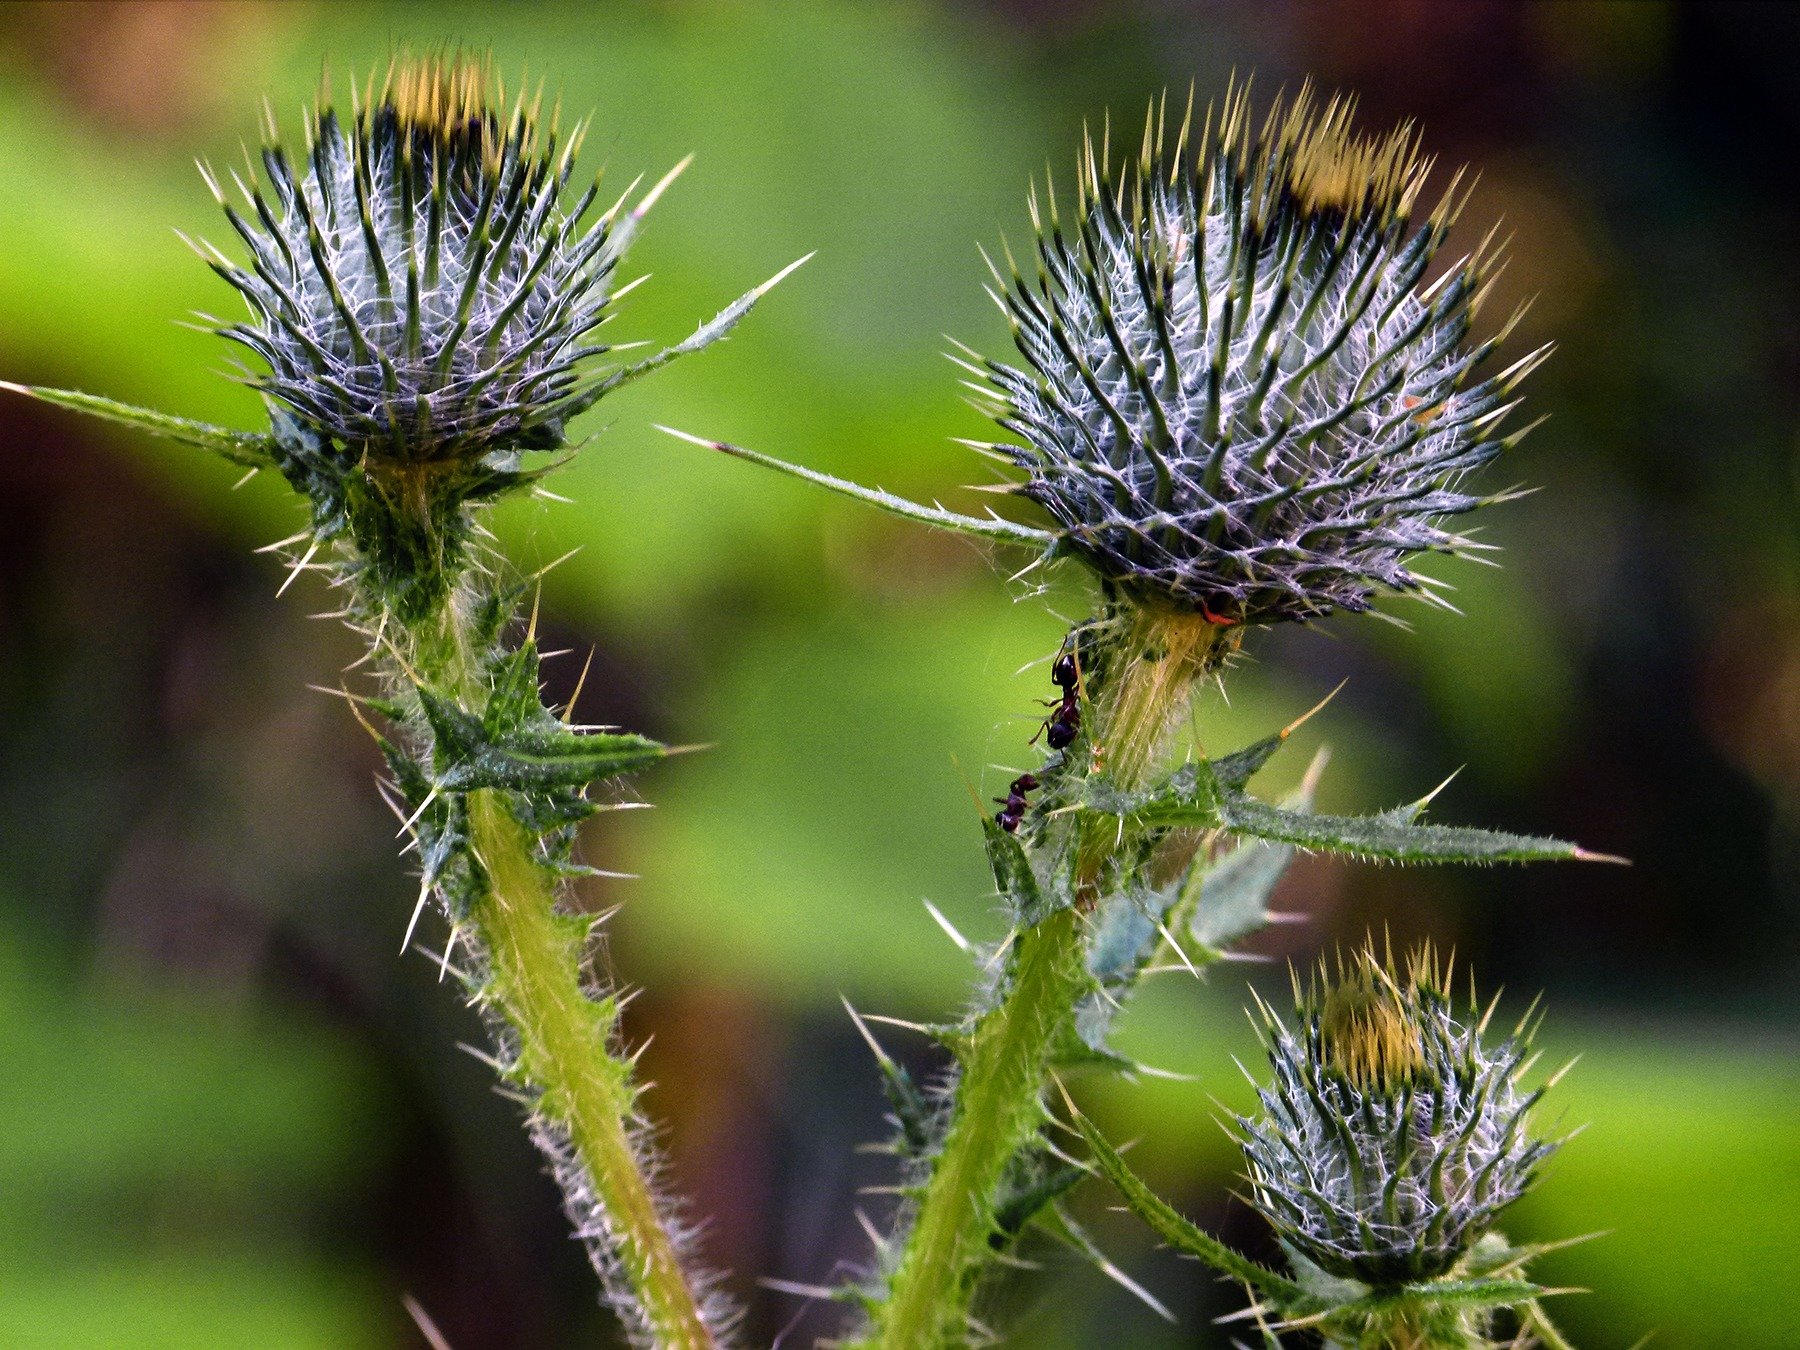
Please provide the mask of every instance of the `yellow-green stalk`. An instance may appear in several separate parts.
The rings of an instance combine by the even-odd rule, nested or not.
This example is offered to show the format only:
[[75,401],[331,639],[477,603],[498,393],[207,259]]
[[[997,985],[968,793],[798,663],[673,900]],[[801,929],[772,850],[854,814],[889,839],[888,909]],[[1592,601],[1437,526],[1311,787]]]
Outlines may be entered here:
[[[1080,810],[1062,827],[1059,848],[1068,861],[1051,863],[1049,871],[1073,877],[1073,902],[1012,934],[999,999],[977,1016],[959,1045],[956,1083],[940,1148],[933,1155],[884,1297],[873,1303],[867,1343],[893,1349],[961,1344],[966,1337],[970,1302],[996,1236],[996,1217],[1008,1168],[1035,1138],[1045,1116],[1043,1099],[1060,1042],[1075,1035],[1071,1025],[1079,1005],[1095,988],[1087,957],[1089,934],[1116,835],[1116,821]],[[1099,638],[1094,680],[1088,690],[1093,722],[1089,735],[1070,749],[1061,773],[1074,783],[1100,765],[1120,791],[1138,791],[1162,767],[1204,681],[1229,647],[1229,630],[1194,615],[1141,608],[1120,613]]]

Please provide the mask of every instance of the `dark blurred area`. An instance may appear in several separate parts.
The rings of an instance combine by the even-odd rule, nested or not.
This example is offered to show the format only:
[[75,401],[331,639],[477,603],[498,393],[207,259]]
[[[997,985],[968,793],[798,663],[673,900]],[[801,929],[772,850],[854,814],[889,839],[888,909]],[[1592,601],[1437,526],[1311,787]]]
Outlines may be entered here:
[[[941,1016],[964,998],[970,971],[918,902],[922,896],[975,936],[996,935],[969,789],[989,797],[1022,764],[1060,622],[995,560],[656,435],[663,421],[902,491],[951,499],[981,472],[950,437],[984,434],[959,397],[943,334],[999,354],[1006,341],[975,246],[1024,235],[1028,179],[1069,163],[1084,120],[1131,123],[1162,90],[1216,97],[1232,72],[1356,93],[1369,125],[1416,119],[1441,166],[1481,171],[1461,244],[1503,218],[1512,256],[1488,322],[1535,296],[1511,347],[1558,343],[1526,406],[1549,419],[1496,473],[1540,491],[1489,514],[1501,568],[1442,562],[1462,616],[1397,605],[1411,631],[1356,618],[1260,636],[1203,730],[1209,747],[1247,742],[1349,682],[1264,787],[1276,793],[1328,744],[1327,807],[1367,810],[1419,795],[1460,765],[1436,818],[1566,836],[1634,863],[1452,873],[1301,864],[1263,954],[1300,960],[1373,926],[1451,944],[1515,1013],[1544,992],[1550,1058],[1583,1057],[1557,1093],[1568,1124],[1589,1123],[1507,1227],[1520,1239],[1608,1233],[1544,1261],[1563,1325],[1581,1345],[1791,1347],[1800,1306],[1788,1268],[1800,1246],[1800,478],[1800,212],[1796,212],[1800,6],[1655,3],[748,3],[534,6],[12,3],[0,15],[0,378],[76,387],[246,427],[260,415],[217,340],[176,322],[234,299],[171,232],[224,236],[192,159],[237,163],[266,93],[291,134],[323,71],[359,74],[401,44],[485,46],[595,117],[586,162],[624,184],[696,150],[697,163],[648,223],[620,336],[670,339],[800,253],[820,250],[729,342],[605,403],[552,502],[504,509],[497,528],[521,568],[582,548],[547,579],[553,696],[568,698],[591,646],[581,717],[710,747],[642,780],[655,812],[602,815],[585,844],[590,861],[640,878],[593,883],[582,903],[620,906],[610,957],[627,984],[675,1181],[762,1344],[810,1345],[838,1315],[758,1282],[827,1283],[871,1257],[856,1211],[886,1224],[888,1163],[855,1149],[884,1134],[877,1082],[839,1000],[899,1018]],[[482,1035],[427,955],[397,952],[415,894],[372,782],[379,757],[331,689],[358,655],[320,585],[250,551],[299,528],[285,491],[214,463],[7,398],[0,424],[0,1344],[37,1347],[420,1346],[401,1299],[410,1293],[456,1350],[610,1343],[584,1262],[508,1103],[462,1044]],[[1214,1115],[1247,1102],[1246,980],[1279,990],[1275,964],[1162,978],[1128,1018],[1131,1049],[1196,1081],[1092,1082],[1087,1100],[1164,1192],[1247,1248],[1267,1241],[1229,1192],[1237,1160]],[[1079,1203],[1113,1257],[1181,1315],[1174,1328],[1056,1251],[998,1296],[995,1320],[1033,1347],[1226,1345],[1237,1294],[1169,1255],[1093,1185]],[[899,1031],[891,1047],[929,1077],[938,1061]]]

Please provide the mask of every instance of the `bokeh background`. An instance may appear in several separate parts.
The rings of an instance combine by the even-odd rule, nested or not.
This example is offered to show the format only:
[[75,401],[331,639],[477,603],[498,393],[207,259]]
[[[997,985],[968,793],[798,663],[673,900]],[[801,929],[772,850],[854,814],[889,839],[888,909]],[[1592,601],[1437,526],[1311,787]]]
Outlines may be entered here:
[[[1536,296],[1518,344],[1560,343],[1529,397],[1550,419],[1498,472],[1543,491],[1490,514],[1503,569],[1446,564],[1463,616],[1399,606],[1412,631],[1355,618],[1257,638],[1205,738],[1229,749],[1349,684],[1265,785],[1275,792],[1328,744],[1327,805],[1366,810],[1416,795],[1462,765],[1438,818],[1570,836],[1636,865],[1429,873],[1303,862],[1280,898],[1299,917],[1260,948],[1296,960],[1376,926],[1451,943],[1517,1011],[1544,992],[1551,1057],[1582,1056],[1556,1097],[1582,1133],[1507,1226],[1519,1238],[1606,1234],[1543,1262],[1568,1330],[1584,1345],[1792,1347],[1800,1308],[1800,1037],[1800,547],[1796,434],[1800,7],[1653,3],[987,3],[333,4],[13,4],[0,9],[0,372],[252,426],[254,400],[222,378],[222,345],[176,321],[234,300],[173,233],[223,234],[192,160],[234,160],[266,93],[291,129],[323,70],[360,73],[402,43],[484,46],[596,116],[586,160],[622,184],[698,152],[631,259],[654,278],[630,300],[620,336],[669,340],[802,252],[819,251],[729,342],[605,403],[552,502],[502,510],[499,533],[525,565],[581,550],[548,578],[552,692],[567,697],[587,648],[597,653],[580,714],[711,747],[644,778],[655,811],[602,817],[589,858],[642,879],[591,885],[584,903],[621,906],[610,954],[627,982],[672,1166],[761,1343],[811,1344],[836,1317],[757,1281],[823,1282],[869,1255],[855,1211],[883,1219],[882,1103],[839,998],[894,1017],[942,1016],[963,998],[970,972],[919,901],[981,937],[996,933],[969,789],[991,796],[1026,756],[1043,669],[1080,594],[1016,603],[1001,560],[656,435],[663,420],[925,497],[983,476],[950,436],[983,434],[958,392],[944,334],[998,352],[1005,327],[982,293],[977,244],[1024,233],[1024,186],[1109,109],[1128,123],[1164,87],[1216,96],[1232,71],[1356,92],[1371,124],[1418,118],[1440,159],[1481,168],[1465,242],[1498,215],[1515,235],[1501,305]],[[401,1304],[410,1293],[457,1350],[611,1343],[584,1265],[510,1107],[460,1044],[481,1033],[422,956],[396,954],[414,895],[372,786],[376,757],[340,702],[312,692],[357,655],[309,578],[277,600],[278,563],[250,552],[297,526],[293,500],[196,455],[10,400],[0,405],[0,1344],[37,1347],[373,1347],[423,1344]],[[1267,1241],[1230,1191],[1236,1159],[1214,1117],[1247,1097],[1246,981],[1279,986],[1276,964],[1163,979],[1127,1018],[1131,1049],[1194,1080],[1087,1084],[1091,1108],[1186,1210],[1251,1248]],[[1001,1297],[1020,1346],[1223,1346],[1236,1294],[1161,1250],[1094,1185],[1079,1202],[1106,1247],[1182,1318],[1170,1328],[1095,1273],[1051,1251]],[[895,1032],[893,1050],[929,1075],[931,1050]]]

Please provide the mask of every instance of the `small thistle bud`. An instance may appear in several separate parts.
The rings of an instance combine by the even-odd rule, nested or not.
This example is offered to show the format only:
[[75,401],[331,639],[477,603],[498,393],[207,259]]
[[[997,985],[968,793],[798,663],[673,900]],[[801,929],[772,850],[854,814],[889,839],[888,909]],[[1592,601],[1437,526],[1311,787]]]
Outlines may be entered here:
[[308,122],[306,153],[297,166],[277,141],[272,115],[262,161],[270,194],[239,179],[251,216],[219,199],[251,257],[247,267],[213,256],[214,268],[247,299],[253,319],[221,330],[268,365],[252,382],[315,435],[371,457],[413,464],[481,454],[493,447],[553,448],[561,443],[562,424],[577,399],[576,366],[604,349],[591,340],[609,301],[607,282],[624,244],[611,211],[584,227],[597,188],[564,202],[581,129],[560,147],[554,125],[541,130],[535,107],[516,100],[509,113],[489,61],[456,57],[394,60],[377,91],[372,77],[346,128],[323,98]]
[[1441,522],[1483,503],[1458,485],[1509,443],[1497,434],[1515,385],[1542,353],[1485,379],[1474,374],[1494,346],[1466,340],[1496,256],[1487,244],[1428,283],[1427,273],[1466,194],[1457,181],[1422,223],[1413,215],[1429,166],[1410,127],[1374,139],[1354,132],[1351,100],[1318,107],[1306,89],[1256,125],[1241,87],[1202,132],[1197,156],[1187,156],[1188,122],[1166,156],[1164,115],[1153,113],[1138,157],[1116,168],[1090,139],[1079,163],[1075,219],[1060,220],[1053,184],[1044,210],[1034,193],[1038,278],[995,276],[1025,367],[986,362],[996,420],[1024,443],[983,446],[1027,472],[1016,489],[1053,517],[1056,550],[1079,557],[1132,601],[1236,625],[1310,619],[1335,609],[1364,610],[1379,591],[1416,591],[1430,583],[1407,568],[1412,555],[1469,546]]
[[1265,1043],[1274,1073],[1273,1085],[1259,1090],[1262,1114],[1239,1119],[1253,1201],[1287,1245],[1327,1273],[1383,1288],[1449,1273],[1492,1225],[1497,1213],[1525,1191],[1555,1146],[1528,1135],[1528,1114],[1540,1094],[1519,1088],[1531,1038],[1525,1026],[1490,1049],[1481,1042],[1489,1017],[1471,1006],[1460,1016],[1429,948],[1415,955],[1400,974],[1366,947],[1297,997],[1297,1031],[1267,1014]]

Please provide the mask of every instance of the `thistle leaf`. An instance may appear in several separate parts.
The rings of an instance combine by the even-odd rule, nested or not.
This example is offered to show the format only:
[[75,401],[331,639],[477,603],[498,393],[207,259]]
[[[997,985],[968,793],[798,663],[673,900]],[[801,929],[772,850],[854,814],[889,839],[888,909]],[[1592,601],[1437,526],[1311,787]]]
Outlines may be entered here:
[[1252,1287],[1286,1307],[1293,1306],[1305,1297],[1299,1284],[1259,1264],[1200,1229],[1153,1193],[1086,1117],[1071,1107],[1071,1120],[1086,1140],[1095,1164],[1120,1193],[1128,1206],[1164,1240],[1179,1250]]
[[658,429],[683,440],[755,463],[806,481],[860,501],[907,520],[977,537],[1048,548],[1056,538],[1052,533],[996,517],[970,517],[935,506],[927,507],[890,493],[790,463],[736,445],[704,439],[660,424]]
[[685,355],[698,351],[727,336],[763,296],[815,255],[808,253],[735,300],[711,319],[699,326],[688,338],[649,357],[610,372],[570,400],[563,415],[564,420],[586,410],[607,394],[648,374]]
[[270,467],[274,462],[271,436],[234,430],[120,402],[84,392],[29,386],[0,380],[0,388],[51,404],[131,427],[153,436],[212,451],[235,464],[252,468]]
[[878,1059],[884,1093],[892,1110],[899,1133],[896,1146],[903,1156],[913,1158],[925,1156],[930,1150],[933,1140],[934,1115],[929,1103],[906,1068],[889,1056]]
[[1017,923],[1023,926],[1033,926],[1069,904],[1069,897],[1045,894],[1018,839],[990,818],[983,821],[985,844],[996,888],[1007,901],[1008,908]]
[[1181,884],[1154,889],[1132,884],[1102,901],[1094,921],[1087,947],[1088,970],[1096,979],[1109,988],[1125,988],[1135,983],[1160,940],[1162,923],[1181,895]]
[[1221,823],[1234,833],[1307,849],[1402,863],[1490,863],[1585,859],[1597,857],[1572,844],[1551,838],[1517,835],[1474,828],[1415,823],[1411,806],[1367,816],[1332,816],[1275,806],[1235,790],[1225,795]]
[[1088,1174],[1087,1169],[1070,1162],[1048,1167],[1045,1161],[1049,1154],[1041,1158],[1033,1158],[1030,1165],[1001,1196],[995,1208],[993,1245],[998,1249],[1010,1243],[1038,1215]]
[[1532,1282],[1514,1279],[1477,1278],[1473,1279],[1450,1279],[1410,1284],[1391,1291],[1379,1291],[1332,1309],[1331,1320],[1347,1317],[1390,1315],[1397,1309],[1458,1307],[1463,1308],[1492,1308],[1516,1306],[1553,1292]]
[[577,733],[553,722],[547,726],[527,726],[498,734],[490,733],[481,720],[422,687],[417,695],[436,742],[436,784],[440,789],[459,792],[488,788],[522,792],[580,788],[614,777],[664,758],[668,750],[662,744],[634,734]]
[[1199,897],[1188,929],[1196,941],[1211,951],[1222,952],[1270,923],[1268,904],[1274,890],[1296,852],[1291,845],[1253,839],[1238,845],[1207,869],[1200,879]]
[[1224,823],[1224,803],[1227,790],[1210,762],[1198,760],[1181,765],[1162,782],[1141,792],[1124,792],[1103,776],[1089,778],[1082,790],[1082,806],[1099,813],[1129,818],[1142,826],[1214,829]]
[[1404,863],[1483,863],[1577,860],[1617,861],[1553,838],[1517,835],[1473,828],[1420,824],[1416,819],[1424,803],[1414,803],[1377,814],[1358,816],[1319,815],[1303,808],[1276,806],[1251,796],[1239,787],[1279,744],[1278,736],[1215,762],[1195,761],[1183,765],[1160,784],[1138,793],[1125,793],[1103,778],[1090,779],[1083,792],[1082,805],[1090,810],[1126,818],[1144,827],[1213,829],[1222,827],[1234,834],[1306,849]]

